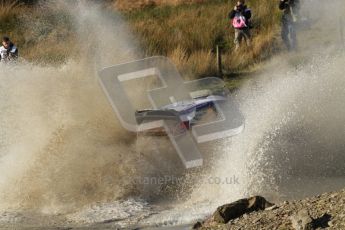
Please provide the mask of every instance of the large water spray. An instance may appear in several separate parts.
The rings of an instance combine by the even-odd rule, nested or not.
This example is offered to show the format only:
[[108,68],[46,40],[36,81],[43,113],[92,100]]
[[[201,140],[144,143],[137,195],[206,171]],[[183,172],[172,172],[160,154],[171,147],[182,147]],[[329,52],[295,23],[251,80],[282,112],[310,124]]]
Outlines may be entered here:
[[[206,144],[200,146],[207,163],[203,168],[190,171],[184,169],[167,138],[133,134],[123,129],[119,123],[97,81],[97,71],[104,67],[141,58],[141,53],[127,27],[119,15],[107,12],[98,5],[86,1],[47,3],[44,7],[60,7],[73,18],[79,55],[60,66],[40,66],[21,62],[16,66],[0,66],[0,210],[19,212],[30,209],[41,213],[78,213],[70,216],[73,221],[85,223],[102,221],[108,218],[107,213],[121,213],[120,217],[134,220],[136,210],[151,212],[155,205],[161,205],[160,214],[142,220],[143,224],[163,223],[180,224],[186,223],[210,213],[217,205],[238,199],[248,195],[263,194],[274,200],[297,197],[326,189],[321,186],[313,187],[314,181],[335,188],[343,186],[341,182],[345,171],[344,164],[344,101],[343,54],[334,52],[338,39],[333,39],[331,44],[325,45],[323,50],[301,52],[295,56],[280,56],[271,61],[262,74],[236,92],[235,96],[246,119],[245,132],[235,137]],[[164,185],[137,183],[144,178],[160,178],[168,176],[175,179]],[[318,8],[313,4],[313,23],[322,27],[318,33],[327,38],[330,26],[323,32],[324,18],[316,17]],[[129,85],[130,90],[141,92],[145,90]],[[308,45],[314,48],[319,46],[317,40]],[[89,206],[102,203],[90,211]],[[334,23],[339,21],[333,18]]]

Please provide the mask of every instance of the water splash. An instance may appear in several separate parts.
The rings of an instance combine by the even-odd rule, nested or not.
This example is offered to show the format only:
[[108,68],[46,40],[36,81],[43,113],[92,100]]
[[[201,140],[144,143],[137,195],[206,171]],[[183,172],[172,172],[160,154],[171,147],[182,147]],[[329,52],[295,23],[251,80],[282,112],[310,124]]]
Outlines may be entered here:
[[[294,185],[294,178],[300,178],[304,185],[314,177],[341,177],[344,172],[343,160],[344,112],[344,81],[342,76],[343,54],[334,55],[332,45],[298,65],[291,64],[286,59],[294,61],[293,57],[279,57],[273,60],[261,76],[250,82],[239,91],[236,96],[246,117],[246,128],[244,133],[236,137],[202,145],[207,165],[202,169],[186,172],[166,138],[131,134],[127,132],[120,126],[96,80],[96,73],[100,68],[140,57],[140,52],[120,16],[106,13],[101,7],[85,1],[79,1],[71,8],[68,1],[58,1],[59,6],[74,17],[80,57],[58,67],[44,66],[22,63],[15,67],[1,66],[0,73],[0,206],[1,210],[20,212],[28,209],[47,214],[70,213],[68,218],[81,224],[106,221],[110,217],[105,214],[119,212],[119,216],[130,219],[123,225],[139,222],[145,225],[158,224],[183,224],[210,214],[216,206],[248,195],[265,194],[276,201],[291,192],[290,197],[295,197],[301,190],[285,191],[286,187]],[[137,178],[152,177],[163,177],[167,175],[182,179],[176,184],[152,184],[138,183]],[[237,183],[228,180],[234,177],[238,179]],[[132,200],[131,196],[146,200]],[[151,204],[161,206],[155,210]],[[343,186],[337,182],[333,186]],[[150,212],[159,212],[155,216]],[[138,215],[145,216],[141,220]],[[214,179],[221,180],[218,184]]]

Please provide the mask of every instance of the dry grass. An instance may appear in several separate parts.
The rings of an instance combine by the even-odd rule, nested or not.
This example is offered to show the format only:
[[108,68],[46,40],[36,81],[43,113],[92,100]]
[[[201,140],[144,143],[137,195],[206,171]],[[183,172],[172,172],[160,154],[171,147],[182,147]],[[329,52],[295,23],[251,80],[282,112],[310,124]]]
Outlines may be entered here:
[[75,53],[74,47],[76,37],[73,32],[73,28],[72,22],[67,13],[57,7],[39,6],[29,6],[22,4],[15,0],[2,0],[0,3],[0,33],[8,35],[11,39],[19,48],[20,56],[26,60],[32,62],[44,64],[58,64],[64,62]]
[[211,75],[217,71],[216,66],[216,61],[212,52],[202,51],[202,50],[194,52],[191,54],[187,54],[186,50],[180,47],[177,47],[168,55],[171,60],[177,65],[181,73],[189,80],[195,79],[195,76]]
[[0,3],[0,19],[1,21],[5,21],[14,16],[15,15],[19,14],[21,12],[23,4],[16,0],[1,0]]
[[[124,9],[145,8],[140,10],[125,11],[124,15],[140,42],[145,56],[164,55],[172,59],[187,78],[193,78],[217,74],[216,59],[214,51],[217,44],[223,48],[223,57],[224,69],[230,73],[246,70],[252,66],[271,56],[277,49],[277,33],[280,20],[276,1],[268,0],[247,0],[247,4],[252,8],[254,14],[253,19],[254,27],[252,31],[253,37],[252,47],[248,48],[244,46],[239,52],[233,52],[234,33],[227,18],[228,13],[232,8],[235,1],[217,0],[116,0],[116,6]],[[9,35],[19,47],[21,56],[30,61],[52,63],[60,63],[75,53],[74,47],[75,37],[72,32],[72,23],[65,12],[53,7],[45,9],[20,5],[17,0],[0,0],[0,33]],[[177,5],[181,3],[187,4]]]
[[276,1],[268,0],[248,0],[247,2],[254,14],[253,18],[254,28],[252,31],[253,37],[252,46],[248,48],[244,46],[239,52],[234,52],[234,31],[231,27],[227,16],[229,12],[234,6],[227,1],[218,0],[214,0],[198,4],[185,4],[178,6],[163,6],[138,10],[124,13],[133,30],[138,37],[146,55],[165,55],[172,59],[178,66],[180,70],[186,74],[191,78],[196,77],[201,77],[207,75],[216,74],[216,59],[214,51],[217,44],[223,48],[224,69],[228,72],[241,71],[267,58],[277,51],[277,36],[280,15]]
[[[11,37],[17,37],[17,35],[19,35],[23,32],[19,32],[16,25],[18,24],[18,19],[21,14],[25,11],[25,8],[23,4],[16,0],[0,0],[0,36],[5,35],[7,35]],[[14,41],[18,40],[15,38]]]
[[22,47],[21,55],[28,61],[39,63],[55,64],[64,62],[75,54],[76,50],[76,36],[74,32],[73,18],[61,7],[45,5],[38,8],[34,8],[21,17],[21,30],[26,31],[19,38],[18,44]]
[[198,3],[204,2],[207,0],[115,0],[113,4],[115,8],[124,11],[128,11],[145,8],[166,5],[177,5],[181,4]]

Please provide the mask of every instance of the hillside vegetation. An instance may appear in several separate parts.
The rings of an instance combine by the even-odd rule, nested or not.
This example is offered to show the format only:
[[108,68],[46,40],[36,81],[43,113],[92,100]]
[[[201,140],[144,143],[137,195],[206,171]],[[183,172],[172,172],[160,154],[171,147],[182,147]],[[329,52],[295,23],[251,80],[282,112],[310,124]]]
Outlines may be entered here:
[[169,57],[178,65],[180,69],[193,75],[200,76],[217,73],[216,66],[215,47],[218,45],[223,48],[223,61],[225,70],[229,73],[245,70],[254,64],[259,62],[268,57],[277,51],[278,36],[278,30],[280,22],[280,14],[276,1],[266,0],[255,0],[247,1],[248,6],[252,9],[254,29],[252,30],[253,38],[252,47],[248,48],[244,46],[239,52],[234,52],[234,32],[227,17],[229,12],[234,6],[227,1],[221,0],[215,0],[197,4],[184,4],[177,6],[166,6],[145,8],[124,13],[134,32],[140,40],[141,45],[147,55],[165,55]]
[[13,41],[19,48],[20,56],[27,61],[42,64],[57,64],[64,63],[67,59],[72,57],[75,53],[75,47],[76,39],[72,22],[70,15],[56,5],[50,7],[49,4],[54,4],[54,2],[38,5],[31,5],[36,1],[32,0],[21,1],[11,0],[0,0],[0,34],[10,36]]
[[[224,70],[229,76],[236,72],[247,71],[251,67],[269,57],[278,50],[278,32],[280,21],[280,14],[276,1],[266,0],[248,0],[247,5],[252,9],[254,29],[252,30],[253,38],[252,46],[248,48],[244,45],[239,52],[234,52],[234,32],[227,17],[229,12],[233,7],[236,1],[218,0],[189,0],[185,1],[179,0],[166,1],[160,0],[139,0],[125,1],[119,0],[109,4],[118,8],[107,8],[113,10],[120,9],[133,32],[137,37],[145,56],[164,55],[172,59],[181,71],[191,78],[217,74],[215,49],[217,45],[222,48]],[[61,63],[78,52],[74,51],[76,40],[73,30],[73,23],[67,13],[57,7],[45,7],[41,5],[24,4],[24,2],[36,2],[28,1],[2,0],[0,6],[0,33],[9,35],[19,45],[21,56],[26,60],[41,63]]]
[[202,3],[208,1],[206,0],[115,0],[113,1],[113,5],[116,9],[120,10],[124,10],[127,11],[136,10],[149,7],[153,7],[165,5],[176,5],[183,4],[198,3]]

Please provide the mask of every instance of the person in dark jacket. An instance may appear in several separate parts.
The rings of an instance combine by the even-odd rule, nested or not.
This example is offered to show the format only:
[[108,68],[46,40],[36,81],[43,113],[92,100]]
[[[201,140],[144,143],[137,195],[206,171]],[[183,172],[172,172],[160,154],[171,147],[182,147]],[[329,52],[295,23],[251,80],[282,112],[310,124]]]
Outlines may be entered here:
[[14,61],[18,59],[18,50],[16,46],[11,42],[9,37],[5,36],[2,39],[2,45],[0,48],[0,60],[1,62],[5,62]]
[[232,20],[232,24],[235,30],[235,43],[236,49],[237,51],[240,46],[240,44],[243,39],[245,39],[247,46],[250,46],[250,41],[251,37],[250,30],[250,21],[252,14],[251,15],[251,10],[245,5],[245,1],[243,0],[239,0],[233,10],[229,13],[229,19]]
[[296,23],[298,19],[298,14],[300,6],[300,1],[298,0],[280,0],[279,7],[280,10],[284,10],[284,11],[282,19],[282,30],[281,35],[284,42],[288,49],[289,50],[296,50],[297,48]]

